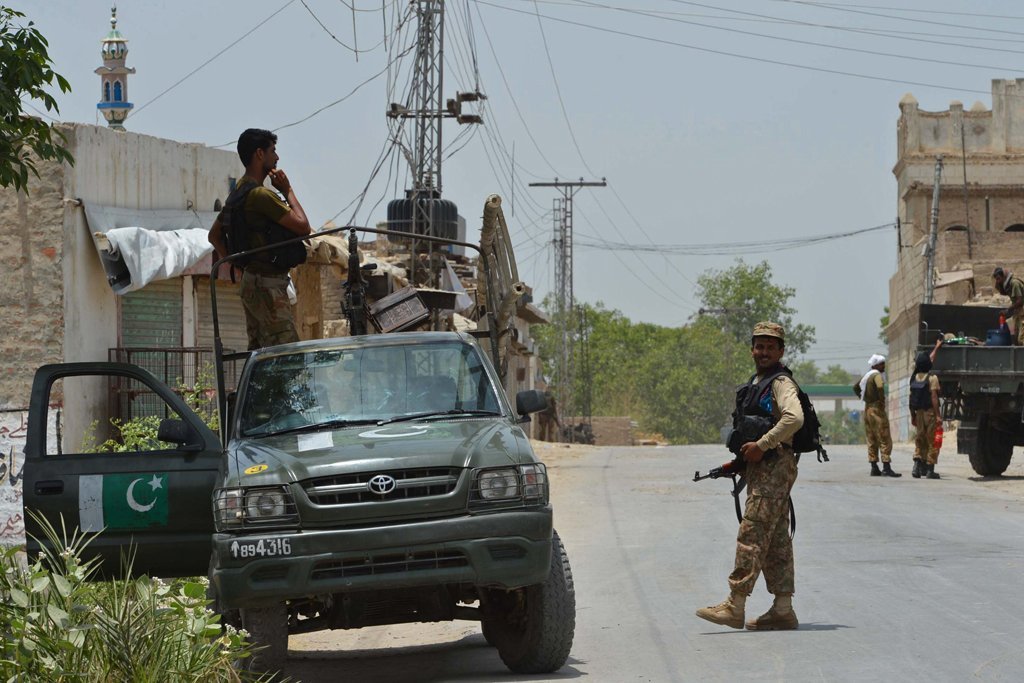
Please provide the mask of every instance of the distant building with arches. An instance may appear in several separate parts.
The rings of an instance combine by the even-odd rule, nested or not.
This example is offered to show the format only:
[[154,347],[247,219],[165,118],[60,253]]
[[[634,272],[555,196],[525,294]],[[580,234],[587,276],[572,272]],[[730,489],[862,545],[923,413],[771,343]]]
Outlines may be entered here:
[[919,320],[918,305],[924,301],[927,260],[925,250],[930,230],[936,158],[943,155],[934,267],[935,285],[932,304],[987,303],[992,306],[1008,301],[994,294],[991,274],[996,264],[1024,277],[1024,80],[993,79],[991,110],[978,101],[966,111],[961,102],[953,101],[947,110],[934,112],[920,109],[918,101],[908,93],[899,103],[900,115],[897,125],[897,161],[893,170],[898,185],[898,217],[897,270],[890,280],[890,323],[886,331],[889,342],[889,413],[895,436],[904,441],[912,435],[907,408],[907,385],[923,321]]

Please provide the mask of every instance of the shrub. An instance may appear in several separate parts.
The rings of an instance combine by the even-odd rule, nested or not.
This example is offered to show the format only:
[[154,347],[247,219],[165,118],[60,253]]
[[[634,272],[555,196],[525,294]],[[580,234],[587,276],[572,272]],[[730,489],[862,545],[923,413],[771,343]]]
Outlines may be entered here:
[[252,680],[247,673],[238,671],[238,663],[252,652],[243,632],[220,624],[220,616],[209,610],[204,580],[181,580],[168,584],[148,576],[93,583],[99,564],[96,560],[82,561],[83,551],[96,536],[54,529],[44,518],[32,515],[44,531],[43,550],[34,558],[26,558],[21,548],[6,548],[0,558],[0,679],[10,681],[70,682],[75,681],[187,682]]

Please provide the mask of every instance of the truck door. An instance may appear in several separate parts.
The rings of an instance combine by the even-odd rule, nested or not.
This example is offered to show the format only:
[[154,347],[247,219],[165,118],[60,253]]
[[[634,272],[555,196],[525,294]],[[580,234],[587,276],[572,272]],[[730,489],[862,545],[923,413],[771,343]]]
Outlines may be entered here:
[[39,550],[39,539],[45,538],[32,513],[40,513],[53,527],[99,534],[87,547],[88,556],[101,558],[103,576],[123,576],[123,557],[133,556],[132,573],[166,577],[207,575],[213,527],[211,506],[212,492],[223,454],[216,434],[182,398],[144,369],[124,363],[96,363],[49,364],[36,371],[30,401],[23,476],[26,536],[30,556]]

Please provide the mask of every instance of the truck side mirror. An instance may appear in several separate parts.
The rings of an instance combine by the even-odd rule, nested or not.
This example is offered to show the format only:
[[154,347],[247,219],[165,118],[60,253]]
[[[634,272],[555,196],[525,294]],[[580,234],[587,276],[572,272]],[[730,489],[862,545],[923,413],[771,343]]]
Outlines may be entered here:
[[537,390],[525,390],[517,393],[516,398],[516,412],[520,415],[525,415],[545,410],[548,406],[547,400],[545,394]]
[[157,437],[160,441],[174,444],[182,448],[193,450],[198,450],[199,446],[195,442],[193,430],[182,420],[178,419],[162,419],[159,425]]

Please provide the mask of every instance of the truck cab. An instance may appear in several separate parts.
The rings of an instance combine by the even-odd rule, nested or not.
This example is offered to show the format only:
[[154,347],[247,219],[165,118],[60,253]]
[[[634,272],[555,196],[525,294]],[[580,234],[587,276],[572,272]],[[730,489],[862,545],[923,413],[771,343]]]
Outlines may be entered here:
[[[56,526],[98,533],[90,547],[103,561],[102,570],[108,576],[124,571],[123,557],[132,554],[131,571],[164,577],[208,575],[214,608],[247,629],[262,648],[253,659],[256,669],[274,671],[285,665],[288,633],[400,623],[462,619],[481,620],[484,634],[510,669],[527,674],[558,670],[569,656],[575,623],[574,592],[567,556],[553,525],[546,468],[535,456],[521,423],[546,405],[541,392],[521,391],[511,406],[490,360],[470,335],[454,332],[409,332],[305,341],[246,353],[236,387],[221,416],[202,415],[176,392],[139,367],[116,363],[78,363],[43,366],[36,374],[31,397],[24,477],[25,509],[38,512]],[[109,401],[114,394],[146,405],[144,420],[157,431],[110,419]],[[57,407],[73,401],[87,402],[95,419],[86,424],[67,424]],[[26,514],[30,553],[41,534]],[[209,426],[219,421],[225,432],[220,436]]]

